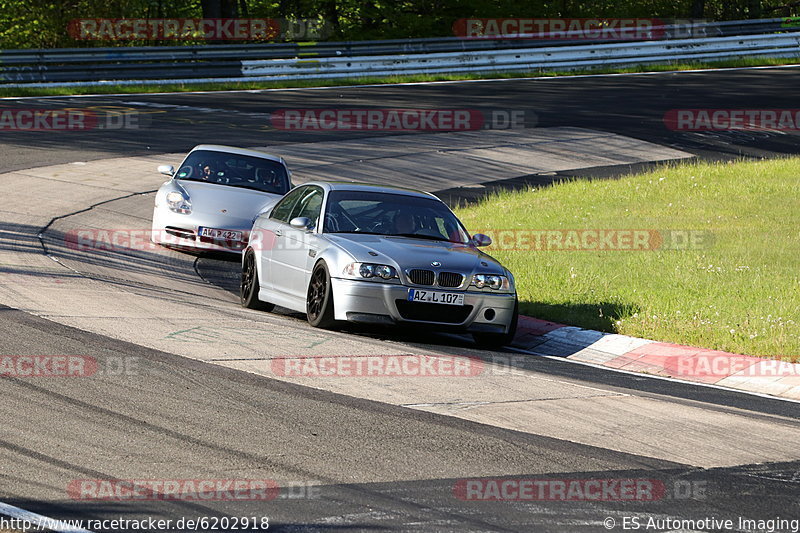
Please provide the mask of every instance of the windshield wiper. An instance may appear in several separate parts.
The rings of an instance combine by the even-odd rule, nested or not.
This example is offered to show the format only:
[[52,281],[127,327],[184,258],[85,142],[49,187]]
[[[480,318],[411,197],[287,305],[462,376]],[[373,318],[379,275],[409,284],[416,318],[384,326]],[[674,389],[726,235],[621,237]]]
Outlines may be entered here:
[[401,234],[390,234],[386,236],[395,236],[413,238],[421,239],[432,240],[447,242],[453,242],[448,239],[431,235],[407,233]]
[[234,184],[223,184],[230,187],[237,188],[242,188],[272,194],[279,194],[277,195],[281,194],[276,192],[266,190],[255,186],[242,185]]

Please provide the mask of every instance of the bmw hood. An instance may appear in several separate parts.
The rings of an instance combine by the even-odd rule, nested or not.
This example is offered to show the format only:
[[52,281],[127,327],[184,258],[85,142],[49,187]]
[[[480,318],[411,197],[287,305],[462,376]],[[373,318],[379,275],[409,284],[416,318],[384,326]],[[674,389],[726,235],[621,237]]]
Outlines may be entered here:
[[341,234],[329,234],[330,241],[345,250],[359,262],[367,262],[390,265],[403,270],[411,268],[431,268],[433,263],[440,263],[434,267],[446,271],[452,271],[470,274],[479,270],[485,273],[503,274],[505,270],[497,261],[470,245],[441,241],[377,235]]

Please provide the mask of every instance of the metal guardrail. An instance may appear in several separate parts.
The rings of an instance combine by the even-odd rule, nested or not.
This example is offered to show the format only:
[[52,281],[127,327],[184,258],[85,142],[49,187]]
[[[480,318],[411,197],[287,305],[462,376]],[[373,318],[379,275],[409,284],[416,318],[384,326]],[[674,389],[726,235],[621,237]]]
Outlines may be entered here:
[[776,34],[772,35],[742,36],[674,41],[650,41],[633,44],[583,45],[578,46],[456,53],[355,58],[325,58],[301,61],[293,60],[243,61],[242,68],[245,79],[273,80],[282,79],[381,76],[396,74],[521,71],[587,68],[602,66],[623,66],[680,61],[712,60],[748,56],[800,56],[800,34]]
[[799,55],[800,24],[787,26],[784,18],[713,23],[675,24],[651,28],[661,39],[649,41],[623,41],[559,39],[518,39],[446,38],[303,44],[243,44],[164,47],[130,47],[0,51],[0,83],[0,87],[76,86],[80,85],[189,83],[373,76],[428,73],[519,71],[617,66],[674,61],[717,59],[750,55],[785,57]]

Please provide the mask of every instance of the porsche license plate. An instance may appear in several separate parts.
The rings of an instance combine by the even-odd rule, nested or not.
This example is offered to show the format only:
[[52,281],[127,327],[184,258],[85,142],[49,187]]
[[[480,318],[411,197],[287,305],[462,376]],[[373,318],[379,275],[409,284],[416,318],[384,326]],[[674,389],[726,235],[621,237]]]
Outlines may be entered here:
[[464,305],[464,294],[460,294],[425,290],[413,289],[409,289],[407,301],[416,302],[421,302],[451,305]]
[[210,238],[214,240],[233,241],[241,241],[243,233],[242,231],[227,230],[204,227],[199,227],[198,232],[199,236]]

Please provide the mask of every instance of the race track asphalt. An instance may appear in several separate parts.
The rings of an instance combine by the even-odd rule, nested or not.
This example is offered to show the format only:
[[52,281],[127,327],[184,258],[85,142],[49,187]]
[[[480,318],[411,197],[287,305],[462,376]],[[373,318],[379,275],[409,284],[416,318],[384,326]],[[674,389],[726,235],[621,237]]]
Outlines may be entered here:
[[[603,521],[612,518],[618,531],[626,520],[656,518],[730,518],[742,532],[738,519],[800,518],[800,455],[785,452],[794,442],[775,442],[771,435],[793,435],[800,427],[797,403],[619,373],[534,356],[525,361],[526,374],[559,394],[540,401],[556,410],[570,404],[575,389],[597,389],[597,402],[625,398],[636,406],[655,405],[655,427],[630,428],[630,419],[612,410],[591,409],[599,430],[590,443],[552,427],[522,431],[297,384],[214,365],[68,326],[4,306],[0,311],[0,354],[31,355],[85,354],[96,359],[105,371],[87,379],[5,378],[1,379],[3,431],[0,440],[0,501],[55,518],[173,518],[269,516],[272,531],[609,531]],[[691,133],[670,131],[662,121],[667,110],[683,108],[794,108],[800,70],[778,68],[712,72],[255,92],[0,100],[0,108],[106,108],[137,117],[141,128],[60,133],[0,132],[0,172],[115,157],[181,152],[203,142],[250,146],[365,138],[394,133],[276,131],[269,116],[281,109],[363,107],[523,110],[535,127],[576,127],[614,133],[671,147],[711,160],[796,154],[800,145],[792,132]],[[282,488],[275,499],[267,501],[104,501],[70,498],[69,484],[80,479],[270,479]],[[664,489],[654,501],[464,501],[453,487],[474,478],[546,480],[646,480]],[[378,347],[383,344],[491,359],[495,354],[483,352],[457,338],[402,332],[347,331],[335,335]],[[233,298],[235,263],[215,258],[164,265],[196,270]],[[645,443],[653,431],[665,436],[657,446],[630,443],[631,450],[651,448],[651,453],[626,453],[611,448],[615,431]],[[702,442],[704,465],[665,458],[689,442]],[[610,177],[626,170],[625,166],[563,173],[559,175]],[[730,459],[733,447],[764,456],[744,462]],[[288,328],[308,328],[292,314],[276,318]],[[555,179],[536,175],[509,180],[514,185]],[[111,370],[122,362],[132,362],[136,370],[118,373]],[[542,414],[541,421],[567,427],[576,420],[553,421]],[[694,417],[682,421],[676,412]]]

